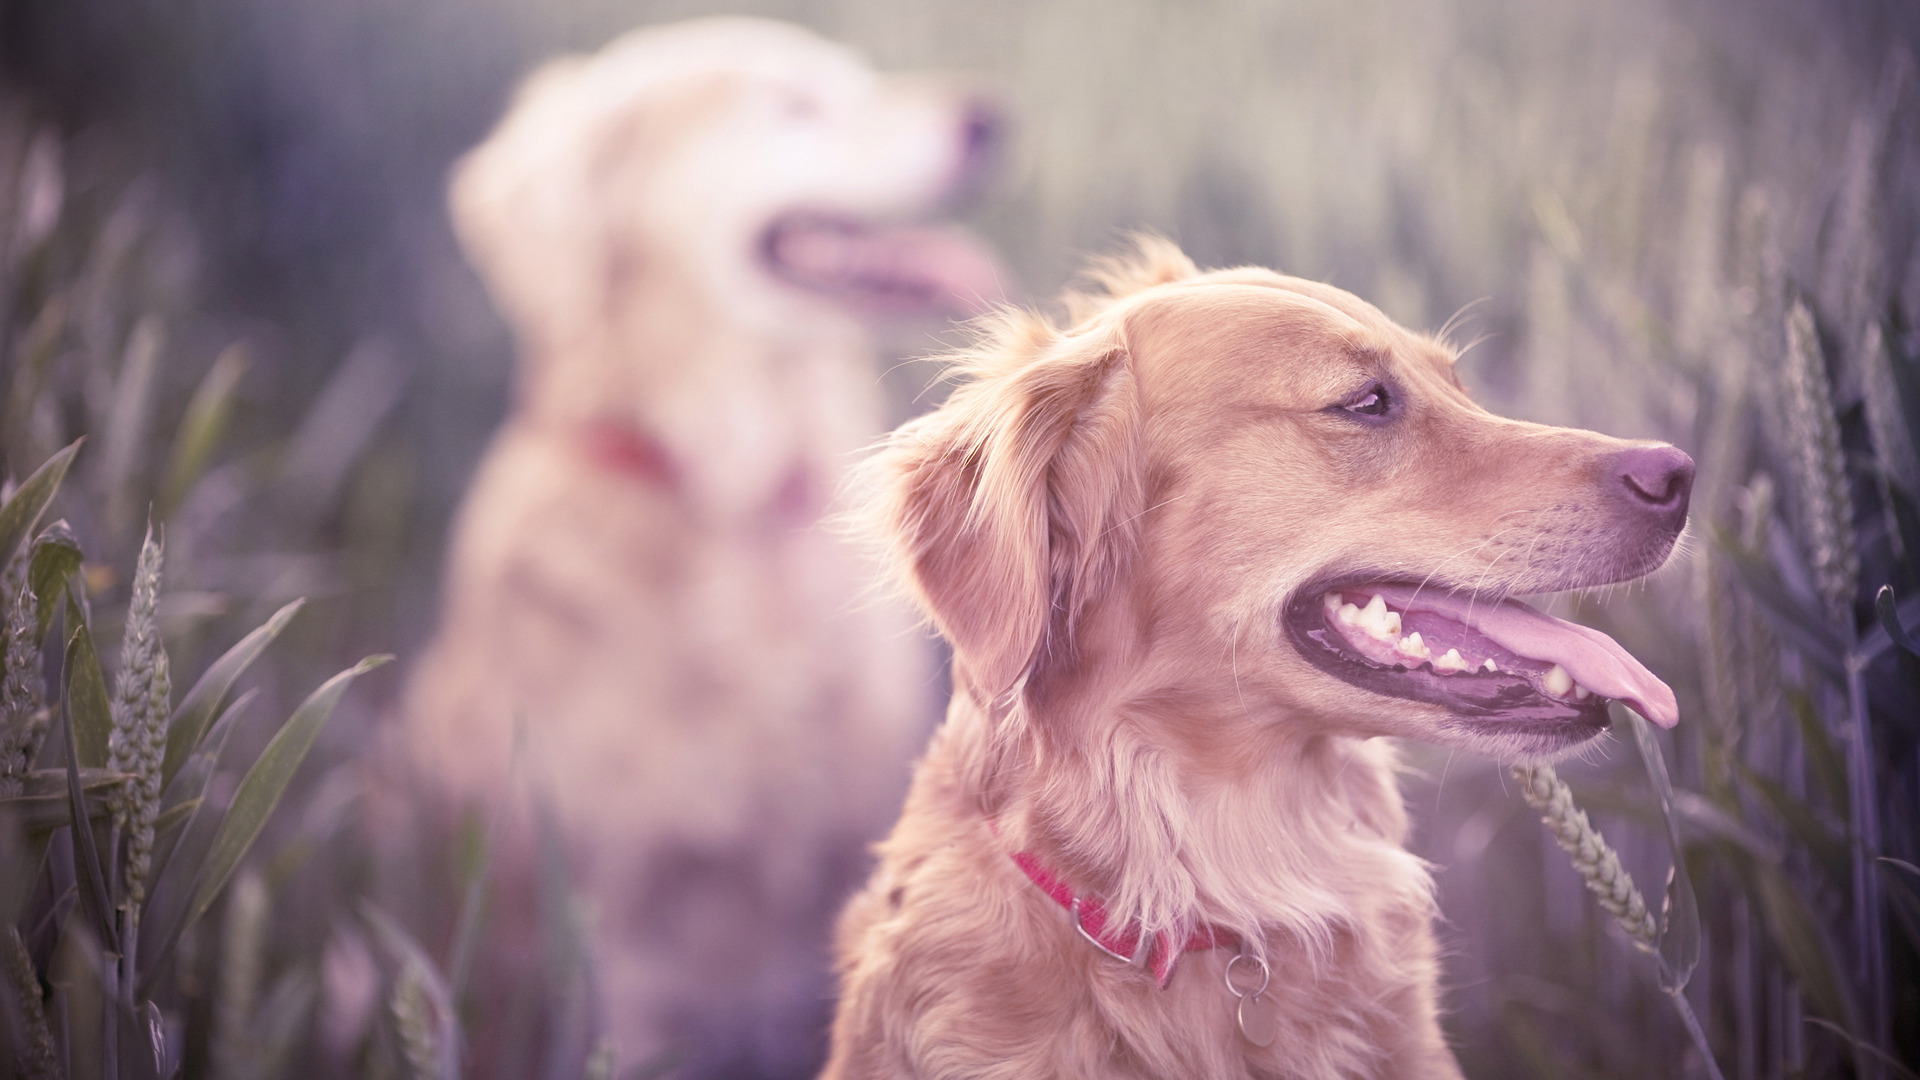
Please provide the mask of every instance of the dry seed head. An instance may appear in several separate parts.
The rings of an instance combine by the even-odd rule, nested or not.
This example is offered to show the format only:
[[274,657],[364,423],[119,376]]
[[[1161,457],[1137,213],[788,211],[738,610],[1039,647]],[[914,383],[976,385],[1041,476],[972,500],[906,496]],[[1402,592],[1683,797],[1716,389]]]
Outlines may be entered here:
[[603,1036],[596,1044],[583,1069],[582,1080],[613,1080],[616,1074],[617,1060],[616,1048],[611,1038]]
[[1912,497],[1920,497],[1920,462],[1901,405],[1901,396],[1895,380],[1882,326],[1876,318],[1871,321],[1862,337],[1861,374],[1865,413],[1876,456],[1886,477]]
[[128,835],[126,878],[128,901],[137,907],[144,899],[159,805],[170,698],[169,666],[155,619],[163,549],[149,528],[137,562],[112,705],[112,726],[109,739],[109,767],[134,777],[120,787],[113,803],[115,819]]
[[0,959],[20,1007],[27,1031],[28,1042],[19,1063],[27,1080],[57,1080],[61,1075],[60,1062],[46,1014],[41,986],[26,946],[16,927],[8,926],[0,950],[5,954]]
[[26,559],[23,554],[0,577],[0,665],[0,798],[21,794],[25,776],[31,768],[47,729],[47,715],[43,710],[44,689],[40,666],[41,656],[35,641],[34,599],[25,569]]
[[1515,766],[1511,772],[1521,784],[1523,798],[1542,815],[1543,822],[1598,900],[1641,949],[1651,952],[1657,948],[1657,925],[1629,873],[1621,867],[1616,854],[1573,802],[1570,790],[1550,766]]
[[432,1003],[426,985],[426,977],[417,960],[409,958],[403,965],[397,977],[389,1006],[407,1075],[412,1080],[435,1080],[438,1061]]
[[1786,317],[1786,355],[1782,373],[1781,403],[1787,446],[1801,513],[1802,539],[1816,588],[1834,625],[1848,624],[1859,571],[1852,529],[1852,504],[1825,365],[1813,317],[1803,301],[1795,299]]

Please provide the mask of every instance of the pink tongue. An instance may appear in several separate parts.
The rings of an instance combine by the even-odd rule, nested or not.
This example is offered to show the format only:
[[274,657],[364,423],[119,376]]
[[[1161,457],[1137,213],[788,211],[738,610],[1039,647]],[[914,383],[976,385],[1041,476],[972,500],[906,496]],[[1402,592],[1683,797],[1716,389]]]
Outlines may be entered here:
[[816,223],[796,223],[783,226],[775,239],[775,255],[782,269],[797,283],[894,308],[932,308],[961,316],[981,313],[1006,295],[1000,270],[991,253],[966,230],[955,226],[871,225],[824,221]]
[[1678,723],[1677,702],[1672,690],[1614,641],[1598,631],[1547,615],[1516,601],[1493,603],[1402,585],[1380,585],[1352,591],[1380,595],[1396,610],[1433,612],[1470,627],[1502,647],[1527,658],[1561,665],[1577,683],[1594,693],[1627,702],[1648,719],[1663,727],[1672,728]]

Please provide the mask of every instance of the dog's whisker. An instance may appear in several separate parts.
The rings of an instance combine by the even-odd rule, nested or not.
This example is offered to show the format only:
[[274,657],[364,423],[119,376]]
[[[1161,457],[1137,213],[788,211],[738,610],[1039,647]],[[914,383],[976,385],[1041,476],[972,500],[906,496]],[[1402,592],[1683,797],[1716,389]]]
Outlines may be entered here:
[[[1484,295],[1467,302],[1459,307],[1443,324],[1434,336],[1437,340],[1450,345],[1449,334],[1458,322],[1473,308],[1492,299],[1491,295]],[[1456,350],[1456,354],[1462,350]]]

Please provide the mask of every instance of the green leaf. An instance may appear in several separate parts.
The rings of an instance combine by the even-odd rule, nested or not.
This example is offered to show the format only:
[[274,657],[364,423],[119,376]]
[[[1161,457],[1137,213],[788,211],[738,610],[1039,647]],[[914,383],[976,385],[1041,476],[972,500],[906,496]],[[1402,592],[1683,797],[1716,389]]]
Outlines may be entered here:
[[206,910],[226,884],[284,793],[294,774],[349,685],[355,678],[391,660],[389,656],[371,657],[329,679],[298,707],[240,782],[233,799],[216,832],[205,862],[200,866],[186,911],[174,935],[185,932]]
[[1842,967],[1834,961],[1836,951],[1796,888],[1777,867],[1753,861],[1749,865],[1768,931],[1784,964],[1802,991],[1810,1010],[1852,1031],[1857,1013],[1846,987],[1837,974]]
[[[0,811],[10,816],[31,834],[46,833],[72,822],[71,800],[66,769],[36,769],[24,777],[24,790],[21,794],[0,799]],[[86,768],[80,770],[80,785],[84,792],[97,792],[125,780],[127,775],[103,769]],[[104,820],[110,813],[103,802],[89,802],[89,811],[94,819]]]
[[1869,1056],[1892,1070],[1895,1076],[1908,1080],[1920,1080],[1920,1076],[1883,1050],[1857,1037],[1837,1024],[1818,1018],[1806,1018],[1805,1023],[1831,1032],[1849,1044],[1856,1054]]
[[1844,819],[1850,811],[1847,765],[1841,751],[1835,743],[1832,734],[1823,722],[1811,697],[1803,691],[1789,688],[1784,695],[1800,733],[1810,771],[1831,804]]
[[[40,798],[65,798],[67,794],[67,777],[65,768],[35,770],[22,777],[24,789],[20,795],[0,799],[0,809],[10,808],[18,801]],[[79,779],[83,791],[94,792],[127,779],[129,775],[102,768],[80,768]]]
[[1901,624],[1894,592],[1891,586],[1883,585],[1875,595],[1875,610],[1880,627],[1892,642],[1913,656],[1920,657],[1920,645]]
[[53,615],[66,584],[83,563],[83,552],[66,520],[62,519],[54,522],[41,531],[32,544],[29,569],[29,582],[36,601],[36,643],[43,642],[50,628]]
[[63,726],[66,736],[66,771],[68,782],[70,824],[69,833],[77,874],[80,878],[80,894],[93,918],[101,940],[110,952],[118,952],[118,928],[105,874],[100,859],[91,823],[90,813],[81,782],[75,727],[69,713],[69,722]]
[[1743,548],[1716,525],[1715,538],[1728,557],[1728,563],[1774,631],[1834,681],[1844,681],[1843,648],[1833,637],[1825,615],[1794,597],[1773,566]]
[[154,827],[157,836],[166,835],[185,823],[203,802],[203,796],[195,796],[165,809],[155,818]]
[[1670,847],[1671,867],[1658,951],[1661,985],[1669,994],[1678,994],[1686,985],[1698,962],[1700,947],[1700,925],[1696,900],[1676,821],[1673,790],[1661,750],[1647,722],[1635,711],[1620,705],[1618,711],[1626,716],[1647,773],[1656,794]]
[[203,473],[207,463],[226,430],[238,384],[247,367],[248,361],[243,345],[235,343],[220,354],[195,391],[176,434],[165,479],[161,486],[156,512],[160,521],[168,520]]
[[110,701],[103,676],[84,615],[69,596],[67,616],[69,638],[66,650],[67,697],[66,704],[81,767],[105,767],[109,756],[109,738],[112,724]]
[[1767,805],[1809,853],[1831,882],[1842,887],[1851,881],[1851,852],[1843,836],[1827,826],[1816,811],[1794,796],[1777,780],[1760,774],[1743,763],[1735,762],[1735,772]]
[[52,456],[36,470],[0,508],[0,568],[9,563],[22,541],[26,538],[59,487],[85,438],[76,441]]
[[202,795],[212,775],[235,717],[242,715],[259,696],[259,688],[253,688],[245,692],[230,705],[221,710],[207,734],[200,740],[200,744],[163,790],[161,804],[163,812],[182,801]]
[[1876,858],[1876,869],[1882,879],[1893,913],[1911,945],[1920,949],[1920,867],[1906,861],[1885,856]]
[[152,879],[154,883],[143,918],[147,932],[142,935],[141,990],[144,994],[179,938],[179,927],[198,876],[220,824],[220,808],[207,804],[204,794],[237,721],[260,692],[256,689],[248,691],[222,712],[198,749],[162,795],[162,819],[181,812],[186,817],[177,830],[156,829]]
[[237,679],[281,632],[305,603],[303,597],[284,606],[259,627],[245,636],[209,667],[183,698],[168,722],[167,745],[162,767],[162,785],[169,785],[200,742],[214,718],[221,702]]

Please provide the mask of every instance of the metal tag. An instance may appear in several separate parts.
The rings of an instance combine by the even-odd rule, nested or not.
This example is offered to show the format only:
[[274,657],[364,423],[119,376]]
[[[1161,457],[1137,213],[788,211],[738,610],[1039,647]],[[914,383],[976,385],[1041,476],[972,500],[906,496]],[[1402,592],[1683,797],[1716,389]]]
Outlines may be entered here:
[[1263,1048],[1271,1046],[1277,1037],[1277,1023],[1273,1003],[1261,996],[1249,995],[1240,998],[1237,1011],[1239,1027],[1243,1036],[1252,1045]]

